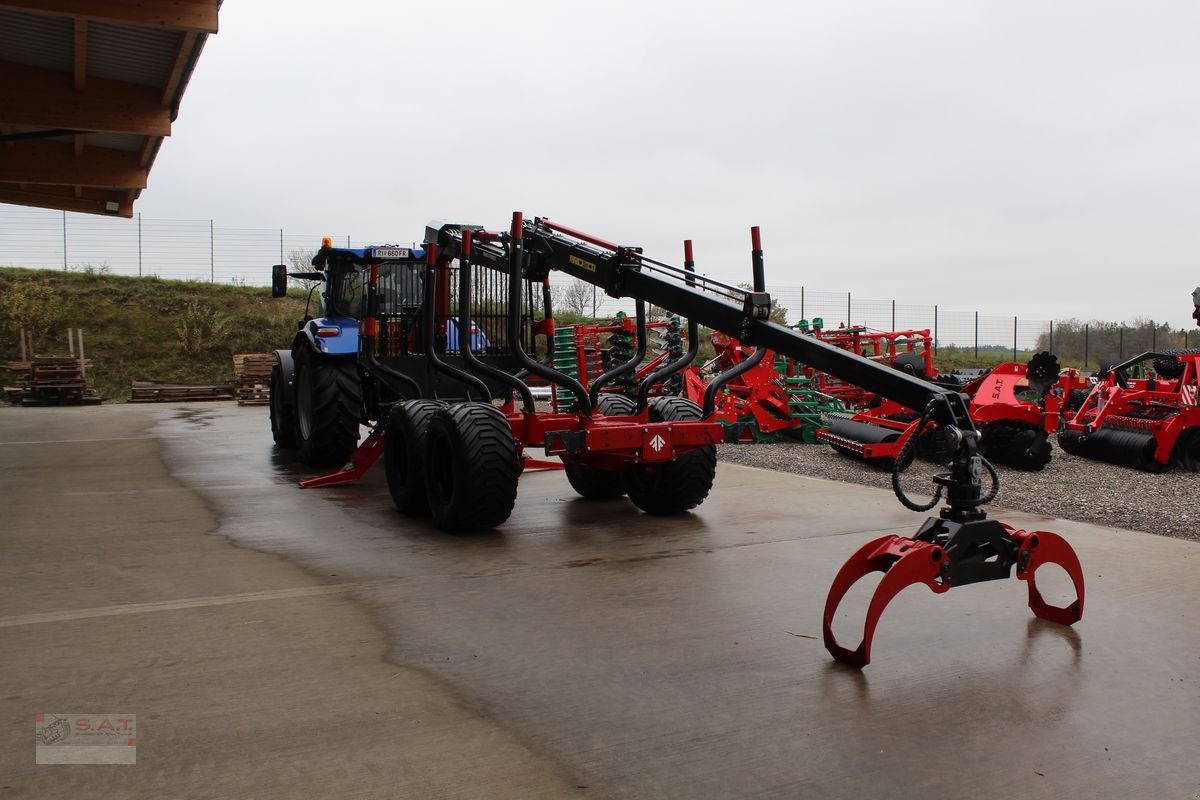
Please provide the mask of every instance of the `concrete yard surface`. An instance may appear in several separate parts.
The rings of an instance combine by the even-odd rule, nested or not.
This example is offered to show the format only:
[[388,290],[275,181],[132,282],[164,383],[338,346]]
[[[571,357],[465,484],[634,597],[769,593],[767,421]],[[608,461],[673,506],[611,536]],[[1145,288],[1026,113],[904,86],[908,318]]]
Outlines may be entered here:
[[[1005,523],[1063,534],[1080,554],[1088,584],[1084,619],[1070,629],[1035,620],[1026,607],[1025,585],[1014,578],[934,594],[919,586],[899,596],[881,620],[870,667],[860,672],[832,663],[819,638],[825,593],[840,564],[865,541],[883,533],[911,534],[921,520],[878,489],[722,464],[710,498],[692,514],[671,519],[645,516],[624,500],[596,504],[575,496],[561,472],[526,473],[511,520],[493,532],[451,536],[393,511],[379,466],[358,485],[302,492],[293,481],[313,473],[271,446],[264,407],[190,405],[0,410],[0,488],[6,508],[0,542],[0,798],[44,798],[79,792],[111,797],[716,798],[1200,798],[1200,632],[1200,544],[1128,531],[994,510]],[[137,714],[137,765],[35,765],[34,719],[38,713]],[[852,592],[836,625],[843,640],[857,639],[870,587]],[[1068,599],[1068,580],[1048,567],[1042,579],[1055,600]]]

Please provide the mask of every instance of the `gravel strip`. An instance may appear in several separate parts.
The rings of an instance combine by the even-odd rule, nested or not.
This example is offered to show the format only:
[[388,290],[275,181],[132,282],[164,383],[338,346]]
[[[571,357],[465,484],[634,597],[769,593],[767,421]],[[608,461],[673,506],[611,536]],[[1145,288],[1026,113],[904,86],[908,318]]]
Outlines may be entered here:
[[[997,466],[1002,483],[996,505],[1021,511],[1200,541],[1200,507],[1193,506],[1200,477],[1195,473],[1176,470],[1163,474],[1152,474],[1073,456],[1055,448],[1051,463],[1041,472],[1023,472]],[[720,461],[858,484],[891,491],[891,473],[835,452],[825,444],[781,443],[719,446]],[[936,467],[917,461],[905,482],[907,491],[917,500],[925,500],[933,492],[929,480]]]

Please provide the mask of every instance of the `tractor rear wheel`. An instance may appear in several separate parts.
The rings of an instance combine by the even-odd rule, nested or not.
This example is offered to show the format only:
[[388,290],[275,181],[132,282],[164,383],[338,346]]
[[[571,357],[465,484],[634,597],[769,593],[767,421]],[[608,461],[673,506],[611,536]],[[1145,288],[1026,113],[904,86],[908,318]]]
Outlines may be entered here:
[[345,464],[356,448],[359,436],[361,393],[358,374],[353,358],[323,358],[302,352],[296,359],[295,377],[296,417],[301,459],[306,465],[319,467]]
[[[680,514],[697,506],[706,498],[714,481],[717,461],[715,445],[708,445],[685,453],[672,462],[656,464],[639,464],[625,474],[626,490],[631,501],[645,513],[657,515]],[[686,399],[675,397],[657,397],[649,404],[649,417],[651,422],[672,421],[696,421],[702,419],[702,410],[700,406]]]
[[521,465],[519,451],[506,417],[496,407],[483,403],[460,403],[438,410],[430,419],[425,437],[425,477],[429,506],[436,527],[451,531],[483,530],[497,526],[509,517],[514,507]]
[[419,399],[395,403],[388,414],[384,439],[384,455],[385,471],[390,495],[397,510],[412,516],[420,516],[429,514],[429,505],[424,476],[425,441],[429,420],[446,404],[439,401]]
[[[565,468],[566,477],[573,489],[581,496],[587,499],[600,501],[616,499],[624,495],[626,491],[623,472],[598,469],[584,464],[566,463]],[[597,406],[599,413],[605,416],[628,416],[636,413],[637,406],[634,400],[624,395],[609,393],[599,395]]]
[[271,370],[269,389],[269,411],[270,425],[273,439],[276,446],[282,448],[295,448],[297,441],[297,436],[294,406],[286,404],[284,379],[281,366],[277,364]]

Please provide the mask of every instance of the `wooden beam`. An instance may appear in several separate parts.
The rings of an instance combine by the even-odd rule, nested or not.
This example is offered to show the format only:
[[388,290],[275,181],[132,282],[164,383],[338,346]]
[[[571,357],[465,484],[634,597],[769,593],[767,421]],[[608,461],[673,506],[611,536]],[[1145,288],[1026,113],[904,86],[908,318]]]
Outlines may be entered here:
[[98,147],[88,147],[84,156],[76,158],[73,144],[40,140],[13,143],[15,147],[0,149],[0,182],[117,188],[145,188],[148,170],[140,165],[138,153]]
[[67,16],[89,20],[215,34],[218,30],[218,0],[0,0],[0,8],[54,16]]
[[176,54],[173,66],[163,91],[161,99],[162,104],[169,107],[172,103],[188,61],[195,48],[196,39],[198,35],[194,32],[188,32],[182,37],[180,46]]
[[76,92],[81,92],[86,88],[87,76],[87,44],[88,24],[87,20],[76,18],[74,24],[74,87]]
[[157,143],[162,141],[162,137],[147,136],[145,140],[139,156],[139,165],[145,168],[149,168],[154,155]]
[[161,101],[159,89],[92,77],[85,92],[76,93],[70,74],[0,60],[0,122],[49,128],[162,136],[170,135],[171,126],[169,110]]
[[[99,192],[95,190],[83,189],[83,197],[75,197],[73,191],[66,195],[60,194],[37,187],[24,191],[0,186],[0,203],[42,207],[46,208],[129,218],[133,216],[132,203],[127,201],[124,193],[114,192]],[[116,203],[116,211],[109,210],[108,203]]]

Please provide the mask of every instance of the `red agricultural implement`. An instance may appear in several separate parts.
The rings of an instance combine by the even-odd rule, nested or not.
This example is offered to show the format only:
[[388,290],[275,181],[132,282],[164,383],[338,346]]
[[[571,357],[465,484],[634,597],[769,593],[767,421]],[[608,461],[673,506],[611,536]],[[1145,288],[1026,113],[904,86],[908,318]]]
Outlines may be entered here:
[[[376,423],[349,470],[325,480],[354,479],[382,452],[394,505],[410,515],[429,510],[437,527],[452,530],[498,526],[512,513],[524,450],[539,447],[563,460],[572,487],[587,499],[609,499],[626,493],[635,505],[650,514],[682,513],[702,503],[715,477],[716,444],[726,435],[713,413],[724,389],[775,352],[920,412],[919,425],[936,425],[951,445],[946,472],[934,478],[935,494],[920,505],[897,489],[897,498],[913,511],[926,512],[946,501],[938,516],[927,519],[912,537],[886,536],[863,547],[839,572],[826,602],[823,631],[828,651],[838,660],[860,668],[869,662],[872,634],[888,600],[907,585],[922,582],[934,591],[1016,575],[1029,583],[1029,605],[1035,615],[1069,625],[1081,616],[1084,590],[1080,565],[1069,545],[1052,533],[1016,531],[988,517],[981,507],[997,496],[998,478],[979,452],[979,433],[960,393],[861,357],[770,321],[759,229],[751,229],[752,291],[694,273],[690,242],[686,242],[683,268],[645,256],[640,248],[618,245],[538,217],[529,222],[517,212],[508,231],[487,231],[457,224],[429,227],[421,257],[368,259],[362,251],[344,251],[366,276],[358,364],[365,417]],[[532,356],[535,335],[554,343],[549,275],[553,270],[592,284],[612,296],[633,298],[638,341],[646,342],[645,303],[688,318],[688,352],[638,381],[635,398],[604,394],[604,386],[638,369],[641,353],[608,369],[585,389],[578,380]],[[709,382],[700,405],[681,398],[649,397],[651,387],[683,369],[695,358],[699,323],[731,334],[754,351]],[[872,570],[886,573],[868,612],[862,643],[854,650],[841,646],[832,633],[832,621],[841,598],[853,582]],[[1037,590],[1034,574],[1043,563],[1060,563],[1076,585],[1077,600],[1065,608],[1048,607]],[[523,369],[576,398],[572,413],[538,411],[528,386],[513,374]],[[455,346],[447,331],[470,331],[477,320],[487,339]],[[505,326],[489,328],[485,308],[505,308]],[[410,298],[420,284],[423,303],[397,303],[394,294],[403,289]],[[486,296],[489,286],[504,286],[501,297]],[[985,494],[981,476],[987,473],[993,485]],[[540,310],[532,298],[539,289],[543,302]]]
[[[1200,472],[1200,409],[1197,398],[1200,373],[1200,351],[1162,353],[1144,353],[1108,369],[1076,410],[1065,420],[1057,439],[1062,449],[1071,454],[1153,472],[1163,472],[1173,467]],[[1154,377],[1136,379],[1127,377],[1126,372],[1151,361],[1154,369]]]
[[[636,370],[621,377],[605,388],[605,393],[619,393],[634,397],[640,382],[670,362],[681,357],[683,352],[678,317],[645,322],[643,335],[650,340],[643,343],[638,339],[638,326],[635,318],[618,313],[609,324],[585,323],[555,327],[552,360],[554,368],[579,381],[584,388],[589,388],[592,382],[603,374],[612,363],[622,363],[632,358],[642,346],[643,358]],[[648,393],[651,397],[680,394],[682,383],[678,373],[672,373],[665,381],[651,386]],[[574,408],[574,396],[568,393],[561,397],[555,391],[553,400],[556,410],[570,411]],[[647,351],[653,346],[656,351],[652,356]]]
[[[891,365],[914,376],[932,378],[937,375],[932,358],[932,338],[929,330],[873,331],[863,327],[828,329],[821,327],[821,319],[815,319],[811,334],[829,344],[883,365]],[[808,367],[803,370],[816,390],[839,400],[848,408],[864,408],[874,402],[876,394],[823,371]],[[802,320],[800,330],[807,330],[807,326]]]
[[[781,435],[812,443],[816,441],[816,433],[825,424],[826,414],[845,411],[840,402],[811,388],[807,379],[786,377],[779,370],[779,361],[793,363],[768,351],[757,364],[727,383],[715,400],[714,415],[730,430],[726,437],[741,442],[774,441]],[[737,366],[755,354],[755,348],[744,345],[735,338],[715,331],[710,338],[716,354],[710,362],[700,367],[689,367],[684,370],[685,395],[694,402],[702,403],[709,384],[718,375]]]

